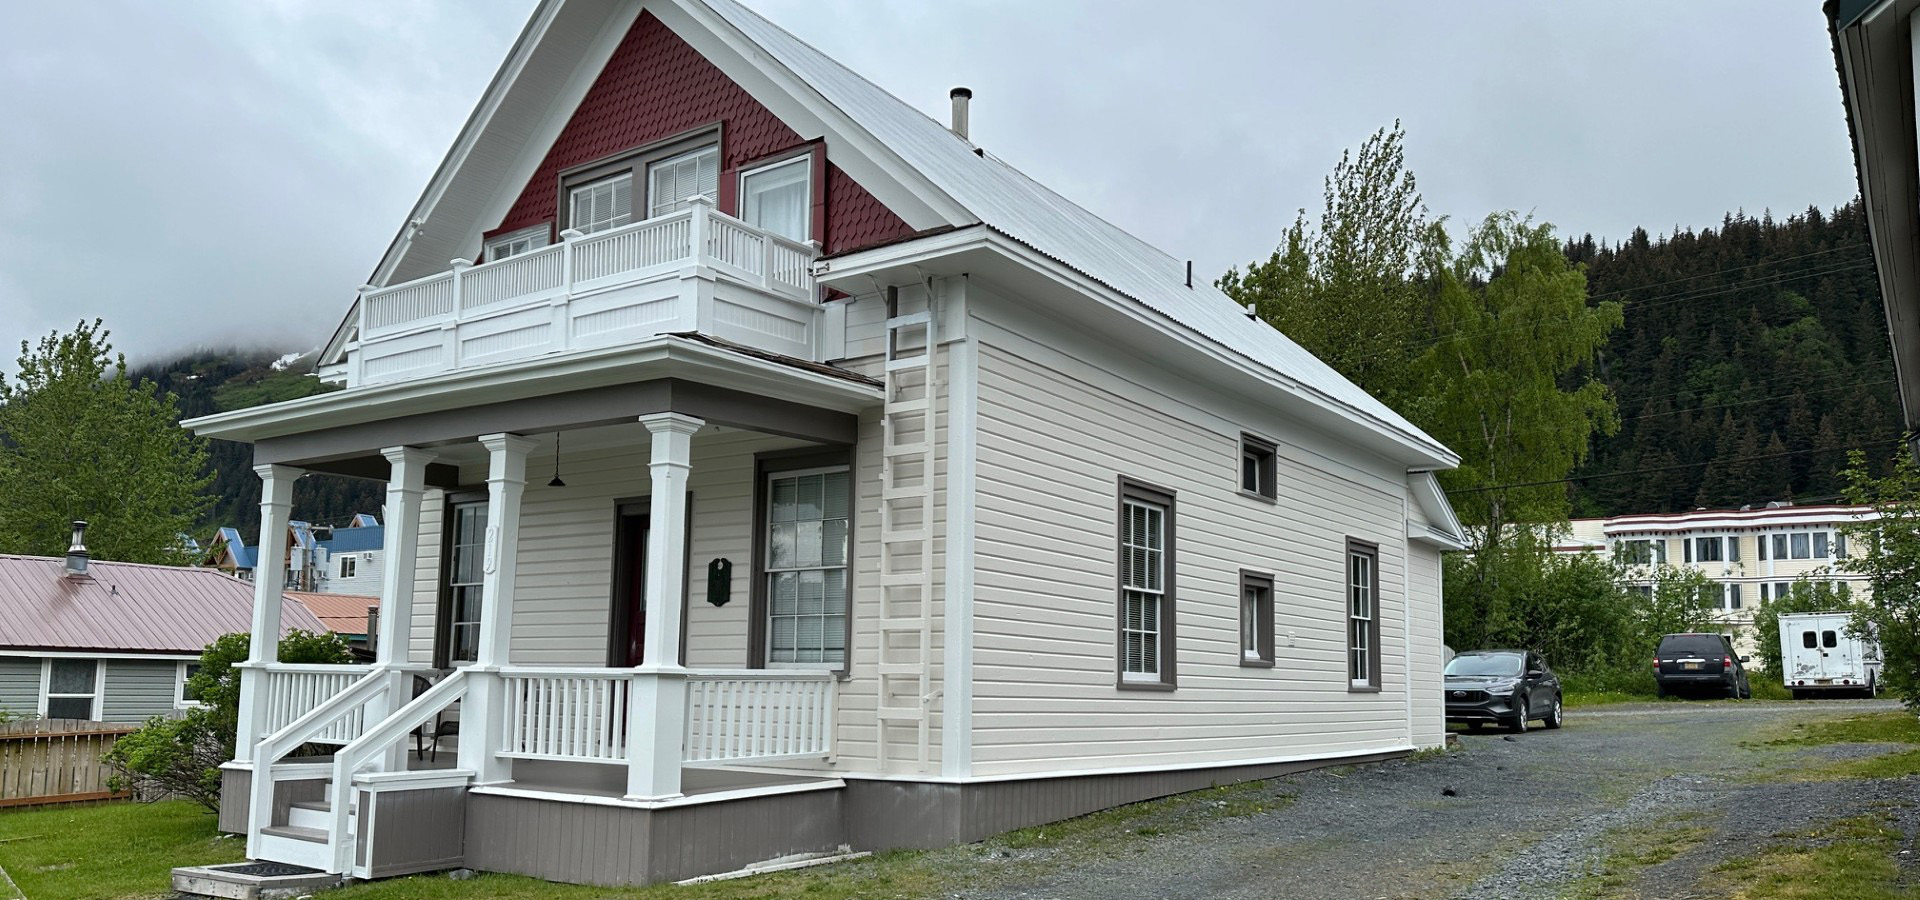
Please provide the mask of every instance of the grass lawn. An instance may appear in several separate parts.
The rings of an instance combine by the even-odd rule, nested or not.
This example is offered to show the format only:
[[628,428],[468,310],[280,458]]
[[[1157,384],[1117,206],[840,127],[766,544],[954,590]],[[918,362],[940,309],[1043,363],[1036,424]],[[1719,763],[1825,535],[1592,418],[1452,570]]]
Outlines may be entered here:
[[1744,900],[1899,900],[1916,896],[1912,891],[1901,888],[1894,855],[1901,834],[1889,826],[1883,816],[1871,815],[1843,821],[1796,837],[1785,844],[1771,847],[1757,854],[1716,865],[1715,871],[1740,887],[1736,895]]
[[[1904,710],[1853,716],[1833,721],[1795,724],[1760,746],[1800,746],[1851,743],[1883,743],[1920,745],[1920,718]],[[1794,780],[1828,780],[1836,778],[1894,778],[1920,773],[1920,748],[1860,759],[1842,760],[1796,768],[1789,775]]]
[[[30,900],[117,900],[171,896],[169,872],[175,866],[238,861],[244,856],[244,841],[216,837],[214,814],[186,800],[149,804],[117,803],[0,810],[0,865]],[[6,896],[8,888],[0,881],[0,896]]]

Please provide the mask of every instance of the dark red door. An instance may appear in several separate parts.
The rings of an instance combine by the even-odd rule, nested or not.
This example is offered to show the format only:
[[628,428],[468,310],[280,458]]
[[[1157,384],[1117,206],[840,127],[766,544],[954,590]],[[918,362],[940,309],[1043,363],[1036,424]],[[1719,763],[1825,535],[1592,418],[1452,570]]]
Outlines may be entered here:
[[619,551],[622,555],[622,569],[627,575],[624,586],[624,600],[627,605],[627,666],[639,665],[643,660],[646,621],[645,594],[646,575],[645,567],[648,532],[647,516],[632,516],[621,530],[622,539]]

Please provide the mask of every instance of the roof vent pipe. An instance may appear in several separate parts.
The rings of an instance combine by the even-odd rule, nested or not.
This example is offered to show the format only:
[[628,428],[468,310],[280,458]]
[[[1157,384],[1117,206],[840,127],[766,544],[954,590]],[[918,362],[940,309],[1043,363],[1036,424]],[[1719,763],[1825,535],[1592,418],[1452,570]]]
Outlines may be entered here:
[[72,524],[72,532],[71,543],[66,557],[65,574],[71,578],[77,578],[87,574],[90,554],[84,544],[84,535],[88,522],[76,519]]
[[972,91],[965,87],[955,87],[950,92],[952,107],[950,130],[963,139],[969,139],[969,102],[972,96]]

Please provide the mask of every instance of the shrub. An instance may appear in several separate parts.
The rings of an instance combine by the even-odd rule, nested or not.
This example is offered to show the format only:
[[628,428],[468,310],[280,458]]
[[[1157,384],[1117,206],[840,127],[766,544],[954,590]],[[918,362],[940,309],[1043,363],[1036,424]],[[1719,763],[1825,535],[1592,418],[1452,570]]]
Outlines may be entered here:
[[1846,585],[1823,581],[1814,583],[1803,577],[1795,581],[1785,596],[1770,597],[1759,604],[1754,613],[1755,638],[1763,669],[1776,681],[1784,676],[1784,663],[1779,634],[1779,616],[1784,614],[1849,610],[1856,605]]
[[[217,810],[221,782],[219,766],[234,757],[240,689],[240,671],[233,666],[248,659],[251,637],[243,632],[221,636],[204,649],[199,670],[187,683],[188,694],[198,696],[202,705],[175,719],[156,717],[117,741],[104,760],[116,772],[110,781],[111,790],[131,790],[150,800],[173,795],[198,802],[210,810]],[[283,637],[279,646],[279,660],[290,663],[345,664],[353,660],[344,638],[332,633],[318,634],[296,630]]]
[[1871,601],[1857,607],[1852,630],[1856,635],[1872,635],[1880,644],[1884,661],[1879,682],[1912,710],[1920,713],[1920,467],[1904,446],[1896,455],[1891,473],[1883,478],[1874,478],[1861,451],[1852,451],[1843,474],[1847,484],[1844,494],[1849,503],[1872,505],[1880,517],[1843,528],[1849,540],[1869,552],[1842,560],[1844,570],[1867,576],[1872,592]]

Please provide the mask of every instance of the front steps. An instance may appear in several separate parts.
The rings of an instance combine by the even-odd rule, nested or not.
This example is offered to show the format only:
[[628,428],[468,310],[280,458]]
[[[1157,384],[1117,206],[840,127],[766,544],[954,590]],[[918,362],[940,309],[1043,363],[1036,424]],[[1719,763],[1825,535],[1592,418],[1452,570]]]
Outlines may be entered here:
[[248,862],[228,865],[175,868],[172,873],[172,888],[180,894],[195,897],[222,898],[226,900],[280,900],[302,896],[341,885],[344,879],[340,876],[303,867],[271,862]]

